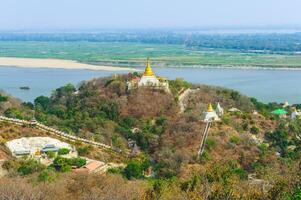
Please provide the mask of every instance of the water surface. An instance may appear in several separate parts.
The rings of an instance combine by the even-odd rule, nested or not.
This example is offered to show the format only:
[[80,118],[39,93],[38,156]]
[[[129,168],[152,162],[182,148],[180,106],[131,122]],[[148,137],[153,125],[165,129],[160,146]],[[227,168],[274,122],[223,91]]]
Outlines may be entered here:
[[[255,97],[264,102],[283,102],[287,100],[291,103],[301,103],[301,71],[279,70],[263,70],[223,69],[177,68],[154,68],[155,73],[158,75],[167,77],[173,79],[181,77],[193,83],[199,83],[220,86],[235,89],[249,96]],[[54,89],[69,83],[77,85],[82,81],[91,79],[97,77],[107,76],[117,72],[100,71],[78,70],[50,69],[30,69],[10,67],[0,67],[0,89],[8,93],[25,101],[33,101],[37,96],[44,95],[49,96]],[[31,89],[27,91],[18,89],[21,86],[29,86]]]

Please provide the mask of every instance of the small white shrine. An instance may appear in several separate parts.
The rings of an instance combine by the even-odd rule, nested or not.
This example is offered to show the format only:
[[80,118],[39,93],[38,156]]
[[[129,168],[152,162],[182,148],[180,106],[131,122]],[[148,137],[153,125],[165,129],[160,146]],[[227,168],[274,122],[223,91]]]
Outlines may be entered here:
[[217,115],[220,117],[224,114],[224,109],[221,107],[219,101],[217,104],[216,110],[215,110]]
[[207,111],[203,113],[203,121],[208,122],[217,121],[221,120],[220,119],[216,112],[213,108],[211,104],[211,102],[208,106],[208,107]]

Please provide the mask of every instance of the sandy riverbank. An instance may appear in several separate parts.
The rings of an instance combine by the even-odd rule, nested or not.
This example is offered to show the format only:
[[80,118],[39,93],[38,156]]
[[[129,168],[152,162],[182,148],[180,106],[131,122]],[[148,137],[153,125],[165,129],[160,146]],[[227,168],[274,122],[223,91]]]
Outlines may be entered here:
[[94,65],[82,63],[80,63],[76,61],[71,60],[51,59],[30,58],[26,58],[4,57],[0,57],[0,67],[3,66],[21,67],[24,68],[47,68],[74,69],[80,69],[93,70],[114,71],[133,71],[136,69],[132,68],[118,67],[108,66]]

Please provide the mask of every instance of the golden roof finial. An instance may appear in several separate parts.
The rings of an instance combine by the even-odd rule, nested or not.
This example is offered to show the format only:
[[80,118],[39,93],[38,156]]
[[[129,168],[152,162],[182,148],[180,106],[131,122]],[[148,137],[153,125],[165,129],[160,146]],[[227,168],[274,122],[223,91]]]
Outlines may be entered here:
[[150,60],[151,59],[147,58],[146,68],[145,69],[144,76],[154,76],[154,74],[151,67]]
[[208,108],[207,112],[208,111],[209,112],[213,112],[213,108],[211,103],[209,103]]

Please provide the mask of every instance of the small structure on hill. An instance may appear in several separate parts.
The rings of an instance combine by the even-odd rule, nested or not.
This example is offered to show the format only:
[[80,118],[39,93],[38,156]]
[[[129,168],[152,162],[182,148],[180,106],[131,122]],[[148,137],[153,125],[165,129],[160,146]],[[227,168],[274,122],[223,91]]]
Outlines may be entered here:
[[206,122],[219,121],[220,119],[216,112],[213,108],[211,103],[209,103],[207,111],[203,113],[203,121]]
[[289,101],[285,101],[283,105],[283,108],[289,107],[291,105],[287,102]]
[[289,113],[284,109],[280,108],[278,109],[277,109],[271,112],[271,113],[280,117],[281,118],[286,118],[287,117],[287,113]]
[[105,172],[106,168],[106,164],[103,162],[95,160],[89,159],[87,159],[86,165],[80,168],[75,169],[73,170],[74,172],[89,173],[100,173]]
[[233,107],[229,109],[228,112],[237,113],[241,113],[241,110],[238,109],[234,107]]
[[215,110],[218,116],[221,117],[224,113],[224,109],[221,107],[219,102],[218,101],[216,108],[216,110]]
[[157,77],[153,71],[151,67],[150,61],[148,57],[145,70],[141,78],[139,77],[135,77],[131,80],[127,82],[127,86],[128,90],[131,90],[139,88],[144,87],[161,90],[163,90],[167,92],[169,92],[169,85],[167,79],[163,77]]
[[257,110],[253,110],[252,114],[254,115],[258,115],[259,114]]
[[293,111],[291,114],[291,119],[300,119],[301,117],[301,113],[299,109],[298,111],[295,107]]

